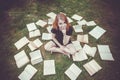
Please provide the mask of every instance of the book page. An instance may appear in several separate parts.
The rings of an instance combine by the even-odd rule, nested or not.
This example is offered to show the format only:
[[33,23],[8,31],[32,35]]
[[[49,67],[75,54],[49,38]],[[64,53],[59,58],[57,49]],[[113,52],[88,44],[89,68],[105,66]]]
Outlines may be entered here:
[[46,23],[48,22],[46,22],[42,20],[38,20],[36,23],[38,25],[42,27],[43,27],[48,24]]
[[75,14],[71,17],[76,20],[81,20],[83,17],[80,16],[76,14]]
[[34,24],[36,23],[28,23],[30,24],[26,24],[27,28],[29,32],[37,29],[36,25]]
[[55,61],[53,60],[44,60],[44,64],[43,75],[49,75],[56,74],[55,67]]
[[97,39],[98,39],[107,31],[102,28],[98,26],[97,26],[89,32],[90,35]]
[[14,45],[16,46],[17,50],[21,49],[22,47],[29,43],[29,39],[28,41],[27,37],[24,36],[24,37],[18,40]]

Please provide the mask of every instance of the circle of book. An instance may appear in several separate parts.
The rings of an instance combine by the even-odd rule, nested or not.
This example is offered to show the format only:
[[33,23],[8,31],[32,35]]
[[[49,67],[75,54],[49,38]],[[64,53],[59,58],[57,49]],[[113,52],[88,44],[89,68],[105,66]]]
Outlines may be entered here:
[[[24,36],[20,39],[14,43],[14,44],[18,51],[19,50],[25,46],[27,45],[30,48],[31,52],[29,53],[30,57],[30,58],[27,56],[25,51],[23,50],[18,53],[15,55],[14,56],[15,61],[18,68],[20,68],[26,65],[27,65],[23,71],[19,74],[18,78],[21,80],[31,80],[32,78],[37,72],[38,71],[33,65],[37,64],[43,61],[43,75],[55,75],[56,73],[55,64],[55,60],[43,60],[40,49],[38,49],[39,47],[43,45],[43,43],[38,37],[42,36],[42,40],[51,40],[52,38],[51,32],[52,26],[52,24],[54,20],[56,15],[54,12],[51,12],[45,15],[49,17],[47,21],[41,20],[36,21],[38,22],[32,22],[28,24],[26,24],[26,26],[28,30],[29,35],[29,39],[26,36]],[[75,14],[70,18],[71,17],[67,17],[67,18],[70,24],[71,23],[74,21],[78,24],[74,25],[73,24],[73,28],[75,32],[77,35],[77,39],[73,41],[72,42],[74,46],[78,52],[73,56],[72,55],[73,61],[73,62],[69,67],[64,73],[72,80],[76,80],[79,75],[80,75],[82,71],[74,62],[77,61],[83,61],[88,59],[88,56],[90,56],[94,58],[95,55],[97,50],[98,50],[101,60],[114,61],[114,59],[110,50],[109,45],[97,44],[97,46],[88,46],[89,40],[88,36],[91,35],[90,37],[92,37],[98,40],[104,33],[105,35],[106,30],[96,24],[95,21],[87,21],[80,16],[80,15]],[[92,60],[88,62],[83,65],[84,69],[88,72],[90,76],[92,76],[100,70],[103,68],[94,60],[96,59],[92,59]],[[84,26],[89,27],[95,26],[92,30],[87,33],[89,34],[83,34],[84,31],[83,28]],[[37,26],[40,26],[42,28],[47,28],[45,29],[49,32],[47,33],[42,33],[41,35],[40,29],[37,28]],[[35,40],[31,41],[29,40],[31,38],[36,38]],[[82,48],[81,43],[84,43],[84,45]],[[48,25],[47,26],[47,27],[44,26]],[[31,64],[29,63],[30,61],[31,63]],[[81,32],[82,34],[80,34]]]

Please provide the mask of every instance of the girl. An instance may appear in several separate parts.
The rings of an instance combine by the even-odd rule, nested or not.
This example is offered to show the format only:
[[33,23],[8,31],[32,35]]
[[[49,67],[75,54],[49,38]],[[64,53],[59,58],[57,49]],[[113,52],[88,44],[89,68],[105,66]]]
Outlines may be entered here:
[[44,47],[45,47],[45,50],[53,52],[57,52],[62,53],[68,56],[69,58],[71,53],[71,55],[75,54],[76,51],[71,41],[71,37],[73,29],[72,27],[68,22],[67,18],[63,13],[59,13],[56,17],[54,23],[53,22],[53,27],[51,31],[52,33],[52,41],[48,42]]

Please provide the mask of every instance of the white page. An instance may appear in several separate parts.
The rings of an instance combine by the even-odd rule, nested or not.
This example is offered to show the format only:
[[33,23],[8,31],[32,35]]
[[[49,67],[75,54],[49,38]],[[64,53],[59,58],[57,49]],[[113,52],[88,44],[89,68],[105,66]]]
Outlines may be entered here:
[[48,24],[52,25],[54,21],[54,19],[50,18],[48,20]]
[[17,77],[21,80],[29,80],[34,76],[37,71],[37,69],[36,69],[31,65],[29,64],[25,67],[24,71]]
[[34,39],[36,40],[32,41],[28,44],[28,46],[31,50],[32,51],[38,48],[43,44],[39,39]]
[[97,45],[98,49],[98,50],[101,54],[102,52],[105,53],[111,53],[109,46],[110,45]]
[[21,51],[15,55],[14,54],[14,58],[16,62],[17,67],[20,68],[29,62],[29,59],[24,50]]
[[76,22],[80,25],[86,25],[87,21],[83,19],[84,20],[78,21]]
[[28,23],[30,24],[26,24],[27,28],[29,32],[37,29],[36,25],[34,24],[36,23]]
[[30,64],[29,64],[26,66],[24,71],[26,71],[30,76],[31,74],[31,79],[33,76],[37,71],[37,69]]
[[83,46],[81,46],[79,41],[72,41],[73,44],[77,52],[78,51],[83,48],[81,47]]
[[97,25],[94,29],[89,32],[90,35],[97,39],[98,39],[107,31],[102,28],[98,26]]
[[53,19],[55,19],[56,15],[54,12],[49,12],[51,13],[46,14],[47,16]]
[[79,76],[82,71],[80,68],[73,63],[65,72],[66,75],[72,80],[76,80],[78,76]]
[[42,33],[42,40],[51,40],[52,38],[52,34],[50,33]]
[[114,59],[110,50],[109,46],[107,45],[97,45],[100,56],[102,60],[107,60],[114,61]]
[[90,47],[89,45],[85,44],[83,48],[83,49],[86,53],[88,55],[92,57],[94,57],[95,54],[97,50],[96,47]]
[[81,20],[83,17],[80,16],[76,14],[75,14],[71,17],[76,20]]
[[78,33],[79,32],[83,32],[82,26],[80,25],[74,25],[73,27],[75,32]]
[[91,60],[89,63],[95,72],[97,72],[103,68],[94,60]]
[[86,35],[77,35],[77,41],[83,42],[84,43],[88,43],[89,42],[88,39],[88,34],[84,34]]
[[73,22],[73,20],[71,18],[67,17],[69,23]]
[[92,60],[82,66],[87,70],[87,71],[90,75],[91,77],[93,75],[97,72],[103,68],[93,59],[94,60]]
[[16,46],[17,50],[19,50],[20,49],[28,43],[29,43],[29,39],[28,41],[27,37],[23,36],[25,37],[23,37],[17,41],[14,45]]
[[33,31],[31,31],[29,32],[29,36],[30,38],[37,37],[41,35],[40,32],[41,31],[37,29]]
[[31,62],[33,65],[38,63],[42,61],[43,61],[43,60],[40,50],[35,50],[37,51],[30,52]]
[[48,24],[46,23],[48,22],[46,22],[42,20],[38,20],[36,23],[38,25],[42,27],[43,27]]
[[48,32],[51,33],[51,28],[52,30],[53,26],[48,26],[47,29]]
[[31,75],[30,75],[25,71],[24,71],[17,77],[21,80],[30,80],[31,79]]
[[44,64],[43,75],[51,75],[56,74],[55,67],[55,61],[53,60],[44,60]]
[[76,54],[72,56],[74,62],[75,61],[82,61],[88,59],[88,58],[84,50],[82,48],[79,52],[75,53]]
[[90,21],[86,23],[88,27],[89,26],[95,26],[97,24],[93,21]]

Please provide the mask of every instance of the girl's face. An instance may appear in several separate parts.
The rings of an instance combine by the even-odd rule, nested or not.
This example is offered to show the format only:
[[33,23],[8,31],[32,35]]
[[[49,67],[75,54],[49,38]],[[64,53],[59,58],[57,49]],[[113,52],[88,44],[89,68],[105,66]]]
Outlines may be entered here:
[[61,19],[58,19],[58,25],[60,30],[65,30],[67,25],[65,21]]

